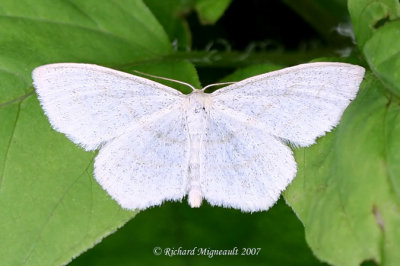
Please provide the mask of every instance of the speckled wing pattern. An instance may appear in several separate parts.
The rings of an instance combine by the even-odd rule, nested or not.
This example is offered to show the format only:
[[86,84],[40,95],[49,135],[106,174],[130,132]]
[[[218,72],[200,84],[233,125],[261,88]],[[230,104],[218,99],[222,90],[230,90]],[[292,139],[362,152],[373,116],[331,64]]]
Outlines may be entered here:
[[297,146],[308,146],[316,142],[316,138],[323,135],[337,125],[344,110],[355,96],[364,74],[362,67],[341,63],[314,63],[301,65],[253,77],[223,88],[211,94],[201,111],[206,115],[205,125],[190,125],[196,128],[204,128],[198,150],[200,154],[196,162],[189,162],[191,146],[188,131],[188,111],[191,104],[189,98],[178,91],[150,80],[95,65],[66,63],[46,65],[36,68],[33,73],[34,84],[41,104],[53,127],[87,150],[101,149],[95,161],[95,178],[108,193],[123,207],[129,209],[141,209],[160,204],[166,200],[181,200],[191,188],[188,171],[191,165],[199,165],[200,191],[196,190],[200,201],[202,196],[213,205],[235,208],[250,212],[266,210],[276,202],[280,194],[296,175],[296,164],[291,150],[285,143],[289,142]]
[[259,126],[263,127],[266,132],[272,135],[288,141],[299,146],[308,146],[315,143],[317,137],[321,136],[338,124],[344,110],[355,97],[364,75],[364,67],[343,63],[310,63],[287,68],[253,77],[223,88],[213,93],[213,104],[215,110],[223,110],[233,115],[237,114],[237,120],[254,121]]
[[278,200],[280,194],[296,175],[296,165],[291,151],[283,142],[289,142],[297,146],[308,146],[315,143],[317,137],[321,136],[338,124],[342,114],[352,99],[354,99],[364,75],[364,69],[358,66],[342,63],[309,63],[253,77],[223,88],[213,93],[212,107],[210,111],[210,119],[204,141],[204,148],[202,170],[204,177],[201,188],[206,199],[213,205],[237,208],[246,211],[266,210]]
[[182,105],[185,98],[183,94],[176,90],[150,80],[95,65],[63,63],[46,65],[35,69],[33,73],[34,84],[42,106],[52,125],[56,130],[65,134],[73,141],[88,150],[101,149],[95,160],[95,178],[108,193],[123,207],[129,209],[144,209],[150,206],[158,205],[165,200],[180,200],[186,195],[186,179],[188,146],[185,121],[183,117]]
[[126,132],[130,126],[154,113],[162,111],[171,105],[183,100],[183,94],[176,90],[153,81],[126,73],[95,65],[87,64],[62,63],[46,65],[36,68],[32,74],[34,83],[40,102],[52,125],[56,130],[65,134],[76,143],[88,150],[94,150],[111,139]]
[[205,199],[213,205],[236,208],[248,212],[266,210],[276,202],[281,192],[292,179],[296,171],[296,164],[291,150],[277,138],[247,123],[243,123],[228,114],[215,109],[210,111],[210,115],[204,141],[204,152],[202,157],[201,170],[202,175],[201,182],[201,190]]
[[107,143],[100,151],[95,161],[95,178],[121,206],[127,209],[144,209],[150,206],[158,205],[167,200],[181,200],[186,194],[188,161],[187,128],[181,107],[177,106],[160,115],[137,124],[127,133]]

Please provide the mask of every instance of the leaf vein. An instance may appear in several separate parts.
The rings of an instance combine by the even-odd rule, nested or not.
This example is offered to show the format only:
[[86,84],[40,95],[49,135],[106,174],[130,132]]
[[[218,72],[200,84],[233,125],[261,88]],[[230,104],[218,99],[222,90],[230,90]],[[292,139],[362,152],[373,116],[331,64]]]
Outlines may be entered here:
[[126,38],[107,31],[101,29],[91,28],[86,26],[75,24],[64,22],[47,20],[47,19],[38,18],[22,16],[8,15],[0,15],[0,17],[14,19],[19,19],[30,20],[44,23],[60,25],[79,28],[85,30],[97,33],[103,34],[112,38],[118,39],[131,45],[133,44],[138,46],[145,50],[150,54],[156,57],[161,57],[161,55],[149,49],[145,46],[138,42],[133,40],[130,40]]
[[104,28],[99,25],[97,21],[90,16],[85,12],[77,5],[70,0],[61,0],[63,1],[70,5],[71,7],[81,14],[82,14],[86,17],[96,25],[98,29],[104,30]]
[[18,103],[18,108],[17,110],[15,119],[11,135],[7,145],[3,162],[3,170],[0,176],[0,190],[1,192],[3,181],[4,183],[4,178],[5,174],[6,166],[8,159],[9,151],[13,140],[15,135],[15,132],[16,128],[20,113],[21,107],[21,102]]
[[[149,33],[153,33],[154,31],[148,27],[148,25],[141,20],[139,19],[133,14],[127,11],[125,7],[124,9],[117,1],[113,0],[111,0],[112,3],[119,8],[122,12],[126,14],[133,19],[139,23],[146,29],[147,29]],[[162,44],[163,42],[163,40],[159,38],[159,36],[155,34],[153,34]]]
[[23,95],[15,98],[6,102],[2,103],[0,103],[0,109],[4,108],[8,106],[18,102],[20,103],[30,96],[34,94],[34,91],[30,91],[30,92]]
[[4,68],[0,67],[0,71],[14,76],[19,78],[25,82],[26,84],[30,84],[31,83],[27,81],[21,74],[14,72],[11,71]]
[[31,248],[22,262],[21,265],[26,265],[28,261],[37,247],[40,242],[42,233],[43,234],[44,230],[54,216],[54,214],[57,209],[61,204],[61,203],[65,198],[68,193],[72,188],[87,171],[87,170],[90,166],[93,160],[91,160],[88,164],[84,171],[75,179],[73,181],[66,189],[63,193],[50,212],[43,225],[38,233],[38,234]]

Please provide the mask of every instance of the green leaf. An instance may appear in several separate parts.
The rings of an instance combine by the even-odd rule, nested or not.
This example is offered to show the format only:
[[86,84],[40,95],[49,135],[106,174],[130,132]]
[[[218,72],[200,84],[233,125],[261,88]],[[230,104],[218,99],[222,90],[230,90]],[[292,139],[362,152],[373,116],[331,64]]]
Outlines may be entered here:
[[278,70],[282,68],[283,67],[278,65],[272,64],[255,64],[244,68],[240,68],[236,70],[231,74],[219,81],[221,82],[236,81],[240,81],[242,80],[253,76],[262,74],[273,71]]
[[153,13],[164,28],[168,35],[175,48],[179,50],[186,50],[190,49],[191,45],[191,33],[189,27],[185,18],[191,11],[193,7],[193,0],[183,0],[179,1],[173,0],[145,0],[146,5],[151,9]]
[[163,26],[169,37],[175,49],[185,51],[190,50],[192,39],[191,33],[187,23],[186,18],[193,10],[197,11],[201,24],[214,24],[223,14],[231,2],[231,0],[220,0],[216,1],[212,0],[182,0],[178,1],[174,0],[145,0],[146,5],[150,8],[156,17]]
[[358,45],[371,69],[386,86],[387,89],[398,96],[400,96],[400,73],[395,70],[400,68],[400,41],[398,37],[400,32],[400,23],[398,20],[400,17],[400,2],[397,0],[380,0],[366,1],[368,0],[357,1],[351,0],[349,3],[349,8],[354,27],[355,35],[358,42]]
[[400,17],[400,5],[398,0],[348,0],[348,6],[352,21],[354,30],[359,47],[362,49],[367,41],[371,38],[375,31],[382,25],[388,21],[396,19]]
[[[32,6],[29,1],[7,1],[3,0],[0,12],[0,45],[2,52],[0,56],[0,67],[5,68],[12,72],[25,74],[25,78],[29,80],[30,74],[27,70],[32,69],[39,64],[64,61],[75,61],[94,62],[104,65],[112,65],[150,59],[159,57],[170,52],[170,48],[167,36],[146,7],[139,1],[103,1],[100,6],[97,1],[49,1],[45,0],[37,1]],[[131,14],[126,10],[132,10]]]
[[134,216],[135,212],[124,210],[104,192],[93,178],[92,170],[94,153],[85,152],[70,141],[63,135],[52,130],[36,98],[31,83],[31,71],[39,65],[56,62],[79,62],[92,63],[113,67],[117,69],[141,69],[146,68],[148,72],[184,80],[199,86],[196,73],[192,65],[181,60],[164,62],[163,57],[170,55],[172,51],[166,34],[146,6],[139,0],[82,1],[74,0],[67,1],[57,0],[18,1],[2,0],[0,11],[0,182],[0,237],[0,256],[4,265],[55,265],[64,264],[114,231]]
[[369,40],[365,43],[363,51],[366,59],[374,73],[387,85],[387,88],[398,96],[400,96],[400,72],[398,71],[400,68],[400,21],[396,21],[388,23],[377,30]]
[[371,260],[383,265],[396,265],[400,260],[400,191],[400,160],[397,149],[400,144],[400,110],[399,101],[388,97],[386,91],[375,77],[369,73],[362,84],[358,95],[345,112],[339,125],[334,131],[319,139],[316,145],[295,151],[298,168],[298,174],[284,194],[286,200],[292,207],[305,226],[307,241],[317,257],[334,265],[357,265],[366,260]]
[[[300,222],[288,206],[281,199],[272,209],[267,212],[254,213],[250,215],[236,210],[212,207],[207,204],[198,209],[191,209],[186,202],[180,203],[166,203],[161,207],[152,208],[141,213],[133,220],[116,233],[106,239],[101,243],[72,262],[71,266],[86,265],[104,266],[109,265],[191,265],[195,266],[208,265],[281,265],[302,266],[323,265],[313,256],[304,239],[304,230]],[[193,249],[194,247],[216,249],[231,249],[235,247],[239,249],[239,256],[221,256],[215,255],[211,259],[204,255],[180,256],[153,255],[153,250],[156,246],[163,248],[174,248]],[[253,248],[261,248],[259,255],[247,256],[240,255],[241,249],[246,247]]]
[[44,115],[36,98],[31,96],[20,102],[1,110],[2,114],[16,110],[13,129],[7,151],[2,158],[3,166],[3,177],[0,195],[0,227],[5,229],[0,231],[0,240],[3,247],[0,252],[4,265],[42,265],[61,264],[67,262],[73,256],[92,246],[105,235],[110,234],[132,217],[135,213],[122,210],[100,187],[92,178],[93,153],[87,153],[70,143],[68,139],[50,129],[47,119]]
[[[397,251],[400,247],[400,177],[400,156],[398,152],[400,145],[400,109],[399,100],[388,98],[386,88],[370,73],[365,79],[357,98],[346,111],[339,126],[332,132],[319,139],[318,143],[308,148],[294,150],[298,166],[298,174],[284,194],[285,198],[303,223],[306,231],[306,238],[315,255],[322,260],[335,265],[359,265],[362,261],[371,259],[384,265],[395,265],[400,258]],[[278,69],[277,65],[259,65],[237,71],[222,81],[236,80]]]
[[223,14],[230,4],[232,0],[217,0],[219,1],[211,0],[195,0],[195,9],[197,10],[200,20],[203,24],[214,24]]

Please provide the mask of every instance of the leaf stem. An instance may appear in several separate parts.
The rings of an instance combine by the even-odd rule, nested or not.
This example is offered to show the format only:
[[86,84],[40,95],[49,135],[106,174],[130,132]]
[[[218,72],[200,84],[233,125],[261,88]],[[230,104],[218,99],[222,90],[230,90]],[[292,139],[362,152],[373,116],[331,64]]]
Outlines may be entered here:
[[0,103],[0,109],[7,107],[9,105],[19,102],[23,101],[24,99],[34,94],[34,91],[33,90],[23,95],[6,102],[2,103]]

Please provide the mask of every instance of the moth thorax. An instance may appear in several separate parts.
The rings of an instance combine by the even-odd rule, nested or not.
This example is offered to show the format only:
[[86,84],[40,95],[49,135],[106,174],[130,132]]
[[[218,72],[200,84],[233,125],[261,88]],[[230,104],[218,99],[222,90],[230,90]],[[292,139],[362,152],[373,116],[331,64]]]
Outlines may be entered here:
[[206,105],[209,103],[210,99],[210,95],[203,92],[204,91],[198,91],[198,90],[192,92],[189,97],[189,108],[195,113],[199,113],[205,110]]

